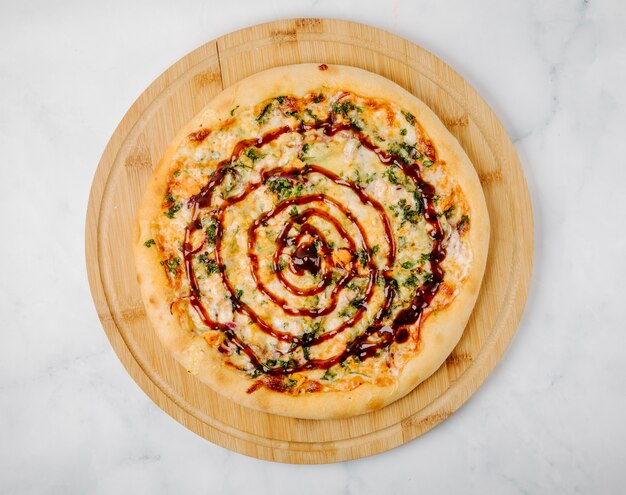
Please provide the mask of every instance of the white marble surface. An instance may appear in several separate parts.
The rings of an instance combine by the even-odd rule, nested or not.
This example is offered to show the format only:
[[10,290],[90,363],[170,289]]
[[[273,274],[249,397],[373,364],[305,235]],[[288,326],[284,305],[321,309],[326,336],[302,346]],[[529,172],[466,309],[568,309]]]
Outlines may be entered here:
[[[0,493],[250,493],[261,494],[522,493],[624,493],[626,478],[626,284],[626,4],[621,1],[465,1],[259,0],[171,2],[2,1],[0,5],[0,262]],[[177,59],[204,42],[234,29],[277,18],[305,16],[336,17],[372,24],[405,37],[435,52],[475,85],[503,121],[522,159],[533,200],[536,226],[536,261],[532,287],[524,319],[506,355],[478,392],[457,413],[425,436],[393,451],[358,461],[322,466],[275,465],[226,451],[189,432],[156,407],[129,377],[107,342],[90,299],[83,259],[83,226],[90,183],[103,148],[127,108],[151,81]]]

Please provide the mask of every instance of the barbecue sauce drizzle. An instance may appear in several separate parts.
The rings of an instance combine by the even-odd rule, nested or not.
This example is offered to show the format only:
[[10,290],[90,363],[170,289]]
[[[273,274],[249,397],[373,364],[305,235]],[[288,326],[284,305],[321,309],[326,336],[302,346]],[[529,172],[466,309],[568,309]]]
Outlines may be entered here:
[[[313,124],[302,123],[296,128],[285,126],[269,132],[257,139],[243,140],[236,144],[230,158],[221,161],[202,190],[188,201],[192,211],[192,220],[186,228],[183,246],[184,265],[190,288],[189,302],[206,326],[219,330],[238,348],[246,354],[257,371],[270,376],[279,376],[310,369],[327,369],[353,356],[363,361],[394,342],[403,343],[409,339],[408,326],[421,321],[421,316],[436,294],[443,280],[444,272],[440,265],[447,254],[442,244],[444,234],[434,207],[435,188],[422,179],[417,162],[406,164],[400,156],[385,151],[373,144],[359,128],[348,122],[336,122],[332,109],[327,119]],[[212,194],[246,148],[253,146],[260,148],[287,133],[295,132],[301,134],[310,130],[321,130],[326,136],[332,136],[341,131],[348,131],[354,134],[363,146],[375,153],[383,164],[398,167],[411,179],[421,200],[423,217],[432,227],[429,236],[433,242],[430,258],[432,278],[417,289],[408,307],[401,310],[389,324],[382,324],[397,294],[390,271],[397,253],[389,220],[381,204],[368,196],[360,186],[316,165],[306,165],[302,168],[276,168],[262,173],[260,182],[250,183],[240,195],[228,198],[216,212],[215,255],[222,281],[230,295],[233,310],[245,315],[264,332],[278,339],[292,344],[292,350],[304,346],[311,346],[332,338],[360,321],[365,313],[365,306],[371,298],[377,278],[384,277],[384,302],[375,315],[374,320],[362,334],[349,343],[342,353],[327,359],[309,359],[302,363],[290,361],[286,366],[272,367],[260,361],[254,352],[236,333],[234,323],[225,324],[212,320],[200,300],[200,293],[192,262],[193,256],[202,250],[208,239],[193,250],[190,237],[201,228],[200,211],[211,206]],[[274,271],[282,285],[297,295],[310,296],[322,292],[332,281],[332,251],[322,232],[305,222],[314,215],[332,224],[348,245],[352,256],[346,274],[337,280],[329,298],[330,303],[324,308],[293,308],[267,288],[258,278],[258,260],[254,250],[257,228],[292,206],[320,202],[330,204],[354,223],[359,232],[369,274],[362,302],[353,315],[334,330],[317,335],[296,336],[276,329],[261,319],[248,305],[241,301],[226,275],[220,252],[224,212],[229,207],[243,200],[254,190],[272,178],[281,177],[296,181],[312,173],[321,174],[338,185],[350,188],[359,198],[361,202],[374,208],[383,222],[388,249],[386,269],[379,270],[373,261],[366,231],[348,209],[323,193],[285,199],[253,222],[248,231],[248,254],[252,267],[251,272],[259,290],[290,315],[317,317],[331,313],[336,307],[339,293],[357,274],[356,244],[337,220],[323,210],[310,208],[288,219],[276,240],[277,246],[272,262]],[[296,249],[290,256],[289,269],[300,276],[304,271],[321,275],[319,284],[310,288],[299,288],[287,280],[278,265],[285,247],[295,245]],[[295,240],[288,236],[295,224],[301,229]],[[306,235],[314,240],[302,244]]]

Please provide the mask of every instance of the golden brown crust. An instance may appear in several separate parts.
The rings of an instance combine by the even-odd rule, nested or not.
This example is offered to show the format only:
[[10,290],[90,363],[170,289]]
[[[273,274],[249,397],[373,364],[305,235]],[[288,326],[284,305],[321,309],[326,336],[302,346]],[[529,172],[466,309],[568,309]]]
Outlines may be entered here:
[[[394,83],[382,77],[356,68],[330,65],[322,72],[315,63],[274,68],[242,80],[222,92],[178,134],[166,151],[151,179],[138,214],[134,245],[138,276],[147,313],[160,339],[164,345],[184,367],[216,391],[246,406],[281,415],[315,419],[347,417],[380,408],[402,397],[437,370],[460,339],[479,292],[486,262],[489,240],[489,218],[480,182],[472,164],[459,144],[430,109],[422,102]],[[439,160],[446,163],[448,173],[453,176],[463,192],[471,220],[471,226],[467,231],[472,251],[472,258],[469,273],[450,304],[442,310],[429,314],[419,331],[419,352],[402,369],[395,383],[386,387],[367,383],[347,392],[329,391],[292,395],[274,391],[267,387],[259,387],[252,393],[247,393],[254,381],[239,371],[224,365],[219,352],[201,337],[183,328],[178,320],[170,311],[172,291],[157,249],[145,248],[144,241],[153,237],[152,222],[162,211],[162,202],[168,187],[168,179],[176,165],[173,159],[180,143],[193,131],[198,139],[204,139],[206,132],[200,130],[221,124],[232,108],[249,106],[279,95],[286,94],[302,97],[310,91],[323,86],[346,88],[355,93],[394,102],[412,113],[435,145]]]

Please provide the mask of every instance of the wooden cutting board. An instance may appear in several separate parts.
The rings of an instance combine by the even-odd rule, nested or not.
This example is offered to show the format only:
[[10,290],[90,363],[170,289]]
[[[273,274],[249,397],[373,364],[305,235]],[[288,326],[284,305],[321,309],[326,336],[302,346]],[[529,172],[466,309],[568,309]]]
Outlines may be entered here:
[[[381,452],[408,442],[446,419],[472,395],[497,363],[515,332],[524,306],[531,273],[533,250],[533,221],[528,191],[518,157],[501,123],[477,92],[445,63],[419,46],[376,28],[344,21],[320,19],[297,19],[272,22],[244,29],[211,41],[181,59],[153,82],[127,112],[104,151],[93,181],[86,220],[86,257],[91,291],[104,329],[117,355],[136,382],[162,409],[188,428],[216,444],[247,455],[280,462],[321,463],[353,459]],[[406,397],[378,411],[349,419],[318,421],[287,418],[246,409],[217,394],[188,373],[164,351],[147,319],[136,280],[131,244],[134,215],[153,168],[178,129],[195,115],[212,97],[226,87],[254,73],[274,66],[306,62],[352,65],[381,74],[402,86],[428,104],[457,138],[478,170],[490,213],[492,233],[488,263],[480,297],[460,343],[438,371]]]

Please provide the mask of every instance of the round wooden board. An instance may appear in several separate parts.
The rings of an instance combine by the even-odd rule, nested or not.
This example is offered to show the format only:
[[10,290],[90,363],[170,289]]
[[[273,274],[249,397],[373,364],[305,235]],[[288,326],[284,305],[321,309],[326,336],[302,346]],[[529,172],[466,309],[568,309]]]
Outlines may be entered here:
[[[374,28],[345,21],[318,19],[281,20],[247,28],[207,43],[168,68],[137,100],[120,123],[107,146],[94,176],[86,220],[86,255],[90,286],[100,319],[116,353],[135,381],[158,405],[179,422],[210,441],[243,454],[274,461],[297,463],[323,463],[353,459],[385,451],[412,440],[450,416],[481,384],[502,355],[516,329],[523,310],[531,273],[533,250],[533,221],[529,196],[520,163],[513,146],[496,116],[468,83],[437,57],[404,39]],[[231,84],[254,73],[275,66],[304,62],[351,65],[381,74],[401,85],[429,105],[462,145],[479,172],[490,213],[492,233],[487,268],[479,299],[460,343],[438,371],[406,397],[378,411],[349,419],[320,421],[292,419],[243,408],[217,394],[187,372],[166,353],[147,320],[136,279],[131,245],[134,216],[148,179],[170,140],[213,96]]]

